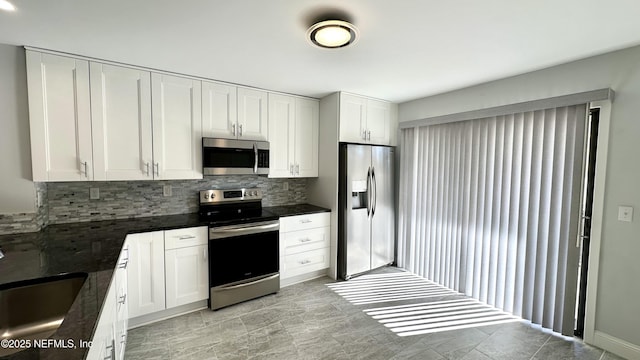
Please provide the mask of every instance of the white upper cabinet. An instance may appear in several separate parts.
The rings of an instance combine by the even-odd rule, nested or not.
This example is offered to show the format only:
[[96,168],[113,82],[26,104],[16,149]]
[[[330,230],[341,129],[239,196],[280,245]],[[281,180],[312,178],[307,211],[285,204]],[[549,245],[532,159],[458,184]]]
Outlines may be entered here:
[[208,137],[237,139],[237,134],[236,130],[237,124],[237,87],[229,85],[205,81],[202,81],[202,104],[203,136]]
[[371,99],[351,94],[340,93],[340,134],[339,138],[341,142],[363,143],[381,145],[395,145],[395,134],[397,130],[397,105],[383,101]]
[[294,172],[294,167],[295,163],[294,158],[294,149],[295,143],[294,139],[295,123],[294,119],[295,115],[295,98],[276,94],[269,94],[269,141],[270,145],[269,172],[269,177],[279,178],[280,177],[292,177]]
[[26,50],[31,141],[33,181],[85,181],[93,179],[93,165],[91,135],[91,121],[89,87],[89,65],[87,61]]
[[340,141],[345,142],[366,142],[366,136],[367,126],[366,122],[367,112],[367,99],[352,95],[343,93],[340,93]]
[[90,67],[91,89],[91,107],[93,136],[94,176],[95,180],[140,180],[153,178],[153,170],[150,72],[117,66],[91,62]]
[[268,136],[268,125],[267,110],[268,92],[239,87],[237,90],[238,103],[237,114],[238,119],[236,131],[238,139],[253,140],[262,140],[266,141]]
[[269,118],[270,166],[269,177],[318,177],[319,102],[315,100],[298,98],[276,94],[269,94]]
[[295,130],[294,134],[295,144],[294,148],[296,165],[295,170],[296,176],[305,177],[318,177],[318,171],[319,121],[319,101],[315,100],[296,98],[296,105]]
[[267,140],[268,132],[267,106],[268,92],[212,82],[203,81],[202,92],[203,137],[254,140]]
[[155,73],[151,73],[152,95],[153,133],[153,165],[154,179],[202,179],[201,140],[202,127],[201,106],[201,81],[192,79]]

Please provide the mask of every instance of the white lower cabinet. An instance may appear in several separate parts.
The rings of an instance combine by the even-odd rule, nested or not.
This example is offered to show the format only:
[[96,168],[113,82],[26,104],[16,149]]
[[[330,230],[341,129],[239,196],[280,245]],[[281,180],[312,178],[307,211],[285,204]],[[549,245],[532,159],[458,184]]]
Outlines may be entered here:
[[129,244],[128,286],[129,292],[129,317],[133,318],[165,309],[165,287],[164,274],[165,268],[164,235],[164,231],[156,231],[147,233],[133,234],[126,237]]
[[296,277],[303,277],[299,280],[304,280],[303,276],[321,270],[328,268],[330,263],[329,257],[330,253],[330,213],[326,212],[313,214],[285,217],[280,219],[280,273],[282,281]]
[[130,301],[129,318],[138,318],[145,315],[152,315],[179,306],[189,304],[208,299],[208,227],[195,227],[128,235],[127,239],[130,247],[130,263],[128,269],[128,289]]
[[166,301],[167,308],[178,306],[191,303],[208,298],[208,245],[200,245],[169,250],[165,251],[166,271]]
[[126,343],[128,320],[127,283],[128,251],[128,243],[125,241],[104,300],[92,342],[86,358],[88,360],[120,360],[124,358]]

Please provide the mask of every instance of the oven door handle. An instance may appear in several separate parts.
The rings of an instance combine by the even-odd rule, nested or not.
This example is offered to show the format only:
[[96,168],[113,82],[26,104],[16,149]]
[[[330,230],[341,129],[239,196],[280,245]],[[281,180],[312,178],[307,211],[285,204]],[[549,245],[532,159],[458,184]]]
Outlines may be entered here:
[[240,226],[236,225],[227,226],[211,228],[210,230],[209,237],[210,240],[238,236],[262,233],[266,232],[275,231],[279,230],[279,224],[278,220],[273,222],[263,222]]

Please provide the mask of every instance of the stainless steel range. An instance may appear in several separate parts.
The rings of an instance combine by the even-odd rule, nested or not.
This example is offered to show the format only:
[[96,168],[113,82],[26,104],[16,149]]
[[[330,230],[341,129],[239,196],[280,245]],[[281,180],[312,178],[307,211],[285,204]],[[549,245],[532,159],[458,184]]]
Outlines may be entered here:
[[279,291],[279,219],[277,215],[270,213],[262,208],[262,191],[256,188],[248,189],[211,190],[200,191],[200,216],[209,222],[209,258],[210,308],[214,310],[230,305]]

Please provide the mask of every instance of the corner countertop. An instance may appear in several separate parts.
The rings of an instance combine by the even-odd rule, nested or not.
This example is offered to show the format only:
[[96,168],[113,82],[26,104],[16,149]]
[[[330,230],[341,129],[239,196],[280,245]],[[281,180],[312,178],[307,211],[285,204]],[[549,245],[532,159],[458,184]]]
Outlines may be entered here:
[[[87,341],[91,340],[113,273],[117,260],[125,239],[128,234],[201,226],[208,226],[207,222],[201,220],[197,214],[146,217],[129,219],[50,225],[38,232],[17,234],[0,235],[0,245],[6,256],[0,260],[0,285],[20,281],[68,273],[80,272],[89,273],[86,281],[62,324],[51,338],[62,340],[72,339],[77,348],[73,349],[50,348],[46,349],[29,349],[1,358],[15,360],[38,359],[84,359],[89,348],[79,348],[80,340]],[[282,206],[265,207],[266,210],[279,216],[291,216],[331,211],[324,208],[308,204]]]

